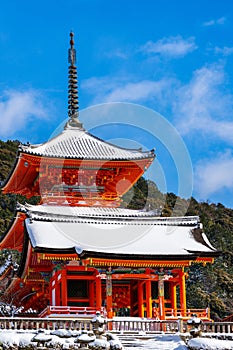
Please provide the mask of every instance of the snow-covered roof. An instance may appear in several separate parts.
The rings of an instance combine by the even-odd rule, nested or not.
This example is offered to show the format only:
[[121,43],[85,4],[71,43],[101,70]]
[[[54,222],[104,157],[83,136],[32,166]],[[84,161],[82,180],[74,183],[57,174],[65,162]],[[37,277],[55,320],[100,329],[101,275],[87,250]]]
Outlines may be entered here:
[[115,223],[125,221],[137,221],[138,223],[142,221],[150,221],[157,225],[197,226],[199,223],[199,216],[175,217],[162,217],[158,216],[158,211],[154,210],[149,211],[143,210],[137,210],[121,208],[101,207],[84,207],[80,206],[76,207],[68,206],[49,205],[45,204],[42,205],[18,204],[18,211],[26,212],[30,218],[34,220],[47,221],[73,222],[80,221],[89,223],[90,221],[95,222],[96,219],[101,219],[109,222],[114,220]]
[[[46,220],[43,219],[43,214],[38,215],[31,210],[29,218],[25,220],[27,230],[32,246],[39,250],[56,250],[73,249],[79,254],[88,254],[93,253],[106,254],[149,256],[153,257],[158,256],[185,256],[199,253],[210,254],[216,252],[199,226],[197,217],[186,218],[164,218],[139,216],[135,219],[129,217],[123,217],[119,215],[120,209],[118,209],[118,216],[114,217],[110,215],[90,216],[82,214],[82,217],[76,216],[66,216],[63,211],[63,220],[55,220],[49,219],[50,213],[52,208],[48,208]],[[84,211],[93,210],[93,208],[82,208]],[[122,212],[127,213],[127,210],[123,209]],[[78,207],[73,209],[78,211]]]
[[78,159],[93,159],[116,160],[124,160],[137,159],[154,158],[154,151],[149,151],[133,150],[119,147],[115,145],[106,142],[90,134],[84,129],[77,127],[73,127],[68,124],[61,134],[42,144],[34,145],[21,145],[20,150],[28,154],[32,154],[41,156],[52,157]]

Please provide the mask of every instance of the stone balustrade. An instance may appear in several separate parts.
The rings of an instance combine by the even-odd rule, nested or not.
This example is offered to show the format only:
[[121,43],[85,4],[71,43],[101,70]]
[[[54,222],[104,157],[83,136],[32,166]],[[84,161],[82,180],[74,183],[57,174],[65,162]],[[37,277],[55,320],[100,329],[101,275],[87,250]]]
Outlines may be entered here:
[[[28,318],[22,317],[0,317],[0,329],[39,329],[41,328],[50,330],[61,329],[92,330],[92,325],[91,321],[92,317],[79,317],[75,318],[72,314],[72,317],[43,318],[29,317]],[[116,320],[112,319],[107,320],[106,329],[117,332],[157,332],[174,333],[178,331],[182,332],[188,329],[187,321],[180,318],[178,321],[174,320],[159,320],[135,318],[120,318]],[[201,326],[203,333],[233,333],[233,322],[203,322]]]

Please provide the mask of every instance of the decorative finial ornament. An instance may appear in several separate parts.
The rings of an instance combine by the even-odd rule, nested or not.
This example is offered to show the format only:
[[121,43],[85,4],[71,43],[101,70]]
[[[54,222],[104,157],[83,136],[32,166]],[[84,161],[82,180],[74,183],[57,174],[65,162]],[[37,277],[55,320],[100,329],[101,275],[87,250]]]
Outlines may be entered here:
[[70,48],[68,51],[68,60],[69,64],[68,75],[69,73],[68,80],[68,112],[69,120],[67,124],[73,127],[83,128],[81,123],[78,118],[79,115],[78,110],[79,109],[78,102],[78,92],[77,77],[76,56],[76,51],[74,47],[74,34],[71,30],[70,35]]
[[68,62],[73,66],[75,65],[76,61],[76,51],[74,47],[74,33],[72,32],[70,32],[70,48],[68,52]]

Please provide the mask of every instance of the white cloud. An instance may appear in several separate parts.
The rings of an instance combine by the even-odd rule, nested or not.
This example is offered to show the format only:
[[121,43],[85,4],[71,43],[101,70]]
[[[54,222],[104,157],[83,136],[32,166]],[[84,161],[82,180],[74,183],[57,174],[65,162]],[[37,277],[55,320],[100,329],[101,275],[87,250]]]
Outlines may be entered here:
[[119,49],[115,49],[111,51],[104,52],[104,55],[109,58],[113,58],[116,57],[114,58],[127,59],[129,57],[129,53],[118,48]]
[[233,142],[233,122],[231,121],[232,111],[233,96],[224,89],[225,76],[223,67],[219,65],[213,65],[208,67],[204,67],[194,72],[194,76],[188,84],[181,87],[176,93],[177,99],[174,105],[174,110],[177,120],[177,127],[182,134],[187,134],[199,131],[210,136],[219,138],[232,144]]
[[87,92],[94,95],[101,93],[100,92],[102,91],[109,92],[116,87],[119,83],[124,81],[124,79],[117,77],[112,78],[108,76],[104,77],[92,77],[81,82],[81,89],[89,91]]
[[34,90],[22,91],[8,90],[4,91],[0,97],[0,118],[1,122],[0,137],[11,137],[18,131],[23,129],[27,127],[28,123],[33,119],[45,119],[47,115],[46,109],[42,103],[42,96],[38,91]]
[[213,159],[208,160],[203,160],[196,166],[195,171],[195,188],[201,198],[205,200],[209,198],[212,195],[222,190],[226,189],[232,191],[233,189],[233,156],[230,151],[225,152],[225,153],[218,155]]
[[142,51],[146,53],[150,53],[159,54],[164,56],[179,57],[184,56],[189,53],[197,49],[197,47],[195,43],[195,38],[193,37],[187,38],[189,39],[184,39],[180,36],[176,36],[174,37],[166,37],[159,40],[157,42],[149,41],[141,48]]
[[226,17],[221,17],[217,19],[214,19],[207,21],[203,23],[203,26],[210,26],[219,25],[223,25],[226,21]]
[[143,101],[148,100],[154,97],[155,98],[156,97],[157,99],[161,97],[161,93],[164,89],[167,81],[163,80],[159,81],[143,80],[143,81],[132,83],[128,83],[118,87],[115,87],[105,98],[105,102],[118,101],[129,101],[133,102],[138,101]]
[[215,47],[214,51],[215,51],[216,54],[221,54],[225,56],[228,56],[233,54],[233,47],[228,47],[224,46],[223,48]]
[[116,102],[130,102],[143,103],[148,102],[161,112],[165,109],[167,112],[172,105],[172,112],[177,128],[182,135],[193,135],[197,132],[207,136],[209,140],[215,140],[227,142],[229,144],[233,145],[233,123],[232,119],[233,105],[233,96],[226,88],[226,84],[227,78],[222,64],[212,64],[201,68],[195,71],[190,81],[186,85],[180,82],[170,78],[165,78],[158,80],[141,80],[135,81],[136,77],[119,75],[114,77],[94,77],[82,82],[81,88],[94,96],[93,103]]
[[147,101],[151,99],[155,99],[163,103],[165,94],[170,90],[169,86],[173,83],[172,79],[162,79],[157,81],[147,80],[143,80],[136,82],[132,82],[128,81],[126,77],[122,78],[110,78],[112,77],[98,78],[94,77],[87,80],[82,83],[82,89],[85,89],[89,91],[89,93],[95,94],[94,103],[115,102],[140,102]]

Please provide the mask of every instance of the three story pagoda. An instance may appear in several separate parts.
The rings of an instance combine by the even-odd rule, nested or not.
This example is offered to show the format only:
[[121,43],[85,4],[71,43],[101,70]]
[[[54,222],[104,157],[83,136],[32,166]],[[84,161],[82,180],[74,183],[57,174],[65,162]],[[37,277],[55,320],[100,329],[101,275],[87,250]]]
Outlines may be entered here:
[[[122,195],[126,193],[148,168],[155,158],[154,151],[145,151],[122,148],[104,141],[88,133],[79,120],[76,57],[74,45],[74,35],[71,31],[70,36],[69,63],[69,84],[68,109],[69,119],[61,133],[47,142],[37,145],[20,145],[14,166],[2,189],[3,193],[21,194],[27,197],[40,196],[39,205],[18,204],[14,221],[1,240],[0,249],[6,248],[19,251],[21,255],[21,262],[16,274],[9,285],[7,292],[17,292],[23,300],[25,310],[33,307],[43,316],[65,313],[92,314],[97,310],[105,311],[109,318],[119,315],[164,319],[168,317],[176,318],[180,315],[187,316],[185,280],[187,276],[186,269],[193,263],[212,263],[214,258],[218,253],[211,245],[203,231],[198,217],[165,218],[156,216],[153,211],[130,210],[120,207]],[[14,268],[10,266],[1,276],[2,280],[9,275],[9,269]],[[209,318],[205,312],[199,316]],[[177,299],[179,295],[179,305]]]

